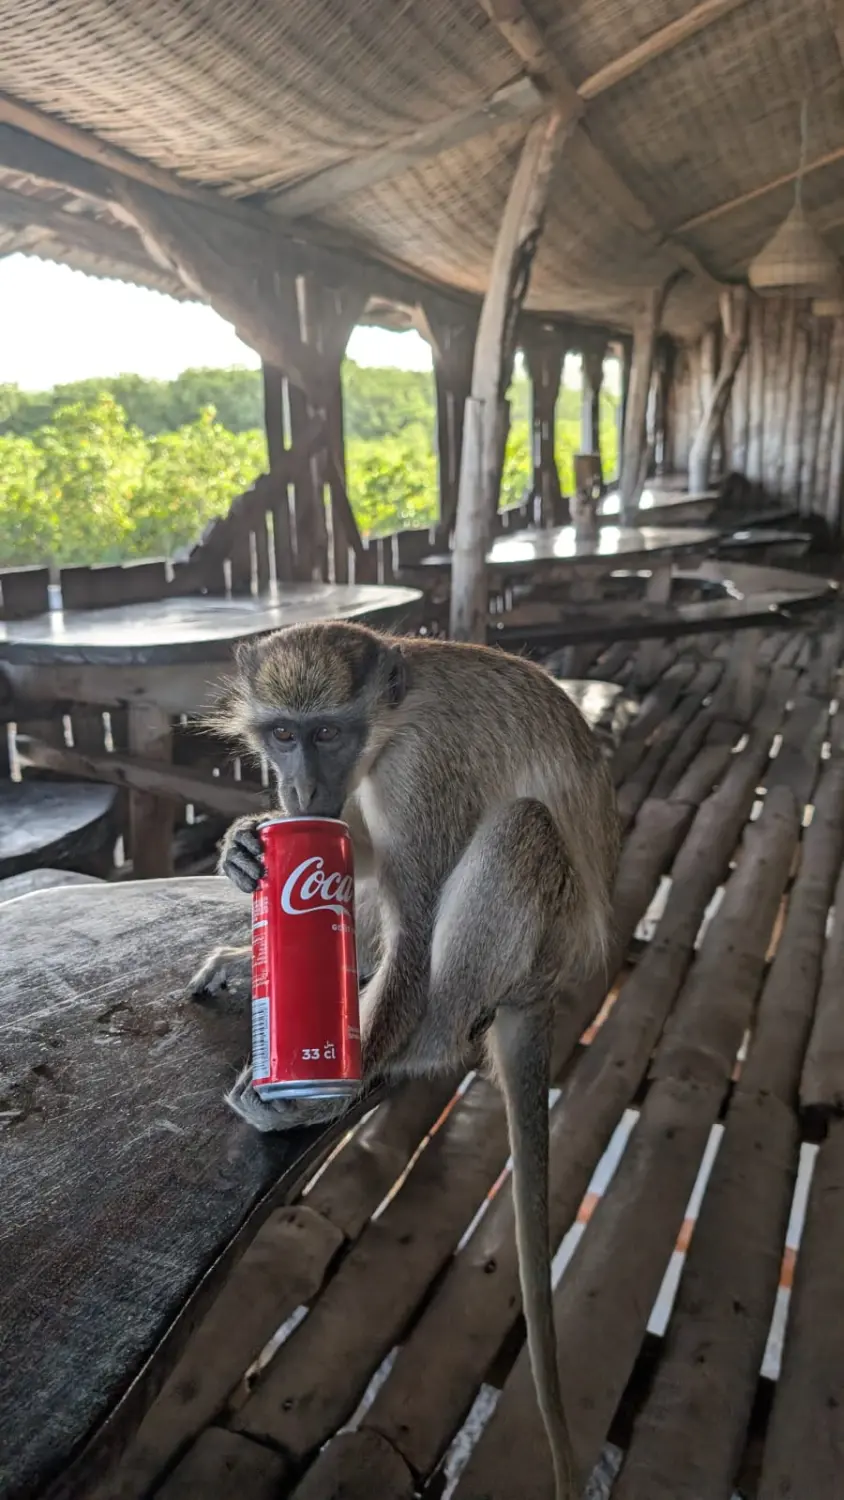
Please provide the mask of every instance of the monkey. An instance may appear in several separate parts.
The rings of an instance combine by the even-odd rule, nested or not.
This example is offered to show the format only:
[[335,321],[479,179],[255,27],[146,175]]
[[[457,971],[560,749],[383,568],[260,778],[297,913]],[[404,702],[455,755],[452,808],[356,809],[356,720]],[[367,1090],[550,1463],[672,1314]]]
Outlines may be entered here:
[[[351,829],[355,866],[355,900],[361,991],[362,1084],[433,1074],[478,1057],[503,1092],[512,1152],[517,1248],[529,1353],[539,1405],[552,1452],[557,1500],[573,1500],[580,1493],[561,1393],[553,1316],[548,1198],[548,1099],[554,1006],[567,986],[604,963],[609,940],[611,890],[619,848],[619,821],[607,761],[580,711],[542,667],[492,648],[439,640],[390,637],[356,624],[327,622],[293,627],[239,645],[233,678],[210,721],[217,731],[268,760],[282,815],[341,818]],[[227,1097],[234,1110],[257,1129],[272,1130],[333,1119],[346,1107],[335,1100],[262,1101],[252,1088],[248,1064]],[[236,820],[222,841],[219,868],[242,892],[253,892],[263,871],[258,826],[266,814]],[[199,996],[233,981],[238,964],[248,964],[248,950],[217,950],[194,978],[190,991]]]

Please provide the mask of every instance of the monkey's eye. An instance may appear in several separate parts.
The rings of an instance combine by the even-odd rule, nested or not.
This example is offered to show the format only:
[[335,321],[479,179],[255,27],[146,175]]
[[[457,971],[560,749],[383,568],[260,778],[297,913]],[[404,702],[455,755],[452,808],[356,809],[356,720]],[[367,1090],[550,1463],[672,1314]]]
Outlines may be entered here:
[[339,736],[340,731],[336,726],[330,725],[322,725],[316,731],[314,737],[316,741],[324,743],[336,740]]
[[288,728],[281,726],[277,726],[272,729],[273,738],[278,742],[285,745],[291,745],[294,741],[295,737],[292,731]]

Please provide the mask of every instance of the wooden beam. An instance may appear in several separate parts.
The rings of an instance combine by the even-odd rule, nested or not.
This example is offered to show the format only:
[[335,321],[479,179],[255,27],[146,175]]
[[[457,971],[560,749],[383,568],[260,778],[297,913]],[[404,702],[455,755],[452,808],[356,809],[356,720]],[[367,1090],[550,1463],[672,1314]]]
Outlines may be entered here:
[[738,287],[721,295],[721,318],[725,335],[725,346],[719,372],[708,398],[702,420],[691,446],[689,457],[689,493],[702,493],[708,487],[709,467],[715,442],[721,427],[735,376],[747,348],[749,312],[749,295],[746,288]]
[[219,211],[240,217],[238,205],[215,192],[204,189],[106,142],[91,132],[65,122],[5,93],[0,91],[0,124],[13,127],[102,169],[104,182],[108,173],[115,172],[167,194],[214,207]]
[[[434,287],[439,295],[459,306],[470,296],[442,283],[384,251],[377,252],[356,243],[351,235],[309,221],[307,235],[249,201],[227,199],[216,193],[161,192],[162,199],[189,199],[217,216],[217,221],[229,221],[238,227],[267,235],[296,272],[311,272],[324,278],[329,285],[354,283],[401,301],[416,301],[421,286]],[[96,164],[90,136],[85,132],[79,154],[0,122],[0,166],[113,207],[120,202],[116,186],[123,181],[128,190],[137,185],[141,191],[147,186],[125,173],[111,172]]]
[[273,293],[275,279],[282,270],[273,240],[267,234],[238,231],[233,246],[225,239],[226,223],[220,224],[201,206],[180,202],[125,178],[115,178],[115,195],[136,224],[146,244],[181,276],[182,280],[234,326],[240,337],[260,354],[267,363],[284,371],[296,386],[307,393],[317,407],[325,405],[327,374],[325,361],[314,347],[307,345]]
[[563,123],[579,118],[585,106],[564,69],[548,46],[541,29],[533,19],[521,0],[480,0],[480,4],[494,25],[522,63],[530,76],[552,94]]
[[143,245],[134,231],[105,224],[101,221],[79,214],[66,212],[54,204],[32,196],[16,193],[0,188],[0,225],[16,227],[37,227],[57,236],[67,245],[79,248],[104,258],[116,260],[135,269],[149,274],[156,264],[145,254]]
[[16,743],[23,765],[49,770],[65,776],[104,782],[175,803],[193,803],[228,817],[235,817],[262,810],[266,803],[265,795],[234,782],[137,756],[123,754],[87,755],[62,747],[51,746],[38,739],[20,735]]
[[590,76],[578,86],[578,93],[585,102],[596,98],[638,72],[653,60],[670,52],[687,40],[738,8],[747,4],[749,0],[703,0],[685,14],[654,32],[641,43]]
[[471,395],[467,401],[453,555],[450,633],[455,640],[483,642],[486,638],[487,606],[486,554],[491,538],[494,513],[497,507],[508,420],[506,389],[514,347],[516,324],[528,287],[531,267],[543,225],[552,176],[572,120],[556,110],[533,124],[526,137],[498,234],[475,345]]
[[[799,175],[798,168],[787,172],[760,185],[755,188],[724,201],[690,218],[674,228],[673,234],[685,233],[700,227],[717,219],[782,187],[793,183]],[[817,157],[807,163],[803,169],[804,177],[844,159],[844,145]]]
[[826,9],[830,24],[833,29],[842,65],[844,65],[844,5],[841,0],[825,0]]
[[264,204],[270,212],[290,217],[316,213],[337,201],[399,174],[417,163],[507,123],[542,113],[544,101],[530,78],[522,77],[500,89],[489,99],[480,104],[456,111],[368,153],[347,160],[318,172],[305,180],[272,195]]
[[663,248],[677,264],[710,285],[721,285],[689,247],[661,229],[647,207],[631,190],[601,149],[593,141],[581,119],[585,106],[584,100],[561,64],[551,51],[541,31],[521,0],[478,0],[485,12],[540,87],[559,110],[564,121],[578,123],[580,127],[579,143],[586,175],[622,218],[651,240],[654,250]]

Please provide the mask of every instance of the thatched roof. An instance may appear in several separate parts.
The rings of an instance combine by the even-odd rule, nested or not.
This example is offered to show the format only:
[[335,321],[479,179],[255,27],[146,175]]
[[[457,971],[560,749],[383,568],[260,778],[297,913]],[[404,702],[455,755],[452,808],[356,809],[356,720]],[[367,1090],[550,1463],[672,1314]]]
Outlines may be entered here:
[[5,0],[0,28],[0,122],[0,176],[0,253],[18,248],[179,293],[172,273],[156,266],[126,221],[77,188],[44,188],[51,175],[21,149],[20,129],[104,164],[103,143],[190,184],[262,206],[306,237],[360,249],[463,292],[481,294],[521,140],[545,95],[583,111],[562,154],[529,298],[530,308],[628,326],[638,291],[682,268],[685,274],[669,300],[667,323],[688,333],[715,309],[715,280],[738,278],[790,207],[798,148],[800,97],[811,96],[809,163],[803,201],[835,248],[844,252],[844,29],[828,0],[644,0],[400,0],[153,0]]

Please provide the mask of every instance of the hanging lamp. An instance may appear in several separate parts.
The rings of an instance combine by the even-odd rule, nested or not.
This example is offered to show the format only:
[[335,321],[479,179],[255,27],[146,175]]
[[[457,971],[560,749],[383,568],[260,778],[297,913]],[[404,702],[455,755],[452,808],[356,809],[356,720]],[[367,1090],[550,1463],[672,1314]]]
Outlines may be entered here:
[[822,296],[837,292],[840,272],[838,259],[806,217],[802,202],[802,189],[806,155],[808,104],[804,99],[801,110],[801,139],[799,165],[795,185],[795,200],[792,209],[772,237],[750,264],[748,274],[750,285],[758,292],[765,294],[789,293],[801,297]]

